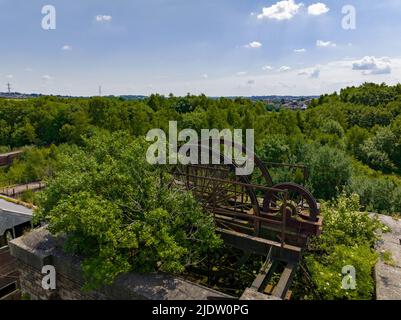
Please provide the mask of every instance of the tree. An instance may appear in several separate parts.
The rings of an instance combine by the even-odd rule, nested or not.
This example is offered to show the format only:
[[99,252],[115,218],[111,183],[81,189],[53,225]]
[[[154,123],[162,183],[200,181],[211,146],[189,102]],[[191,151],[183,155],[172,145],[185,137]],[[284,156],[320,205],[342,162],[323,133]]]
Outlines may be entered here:
[[362,158],[365,162],[373,168],[389,172],[396,169],[395,165],[392,161],[394,154],[395,149],[397,145],[397,141],[396,137],[389,127],[380,127],[377,131],[375,136],[365,141],[365,143],[361,146]]
[[310,180],[315,196],[322,199],[330,199],[336,197],[343,186],[347,185],[351,177],[352,172],[351,169],[351,160],[343,151],[332,148],[328,146],[324,146],[319,148],[309,147],[306,159],[306,163],[309,169]]
[[361,159],[362,155],[361,147],[364,143],[369,137],[370,135],[368,130],[360,127],[359,126],[355,126],[348,130],[348,131],[346,135],[347,146],[347,150],[356,157],[356,158]]
[[335,135],[339,138],[343,138],[345,133],[343,128],[340,124],[340,123],[334,120],[328,120],[324,122],[321,128],[321,131],[326,134],[330,134]]
[[196,263],[208,253],[221,245],[220,239],[214,232],[214,221],[211,215],[203,211],[199,204],[192,198],[191,194],[167,187],[171,177],[164,167],[158,167],[148,164],[145,158],[147,145],[143,139],[133,141],[126,133],[98,134],[84,141],[84,146],[80,148],[73,146],[67,148],[58,156],[59,168],[54,179],[50,180],[39,200],[40,208],[35,215],[36,220],[43,220],[49,223],[49,230],[56,235],[67,234],[65,250],[84,256],[82,267],[86,280],[86,288],[92,288],[111,283],[118,274],[131,271],[149,272],[154,271],[162,271],[180,273],[188,266]]

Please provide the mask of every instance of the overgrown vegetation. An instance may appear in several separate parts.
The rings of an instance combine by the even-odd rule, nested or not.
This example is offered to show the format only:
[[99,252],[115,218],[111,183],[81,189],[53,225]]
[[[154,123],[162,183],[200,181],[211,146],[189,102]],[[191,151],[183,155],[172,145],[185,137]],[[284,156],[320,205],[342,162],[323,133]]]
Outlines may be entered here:
[[85,256],[82,266],[89,288],[111,283],[118,274],[134,270],[142,272],[161,271],[180,273],[188,266],[195,265],[207,254],[221,245],[221,241],[214,231],[214,222],[212,217],[202,209],[189,193],[180,192],[167,187],[172,178],[165,172],[163,167],[156,167],[148,164],[145,158],[147,145],[143,139],[135,140],[122,133],[109,134],[103,133],[84,140],[82,149],[74,146],[65,149],[59,155],[59,169],[39,199],[40,208],[35,215],[37,220],[48,221],[50,232],[59,235],[66,234],[65,250]]
[[[312,241],[310,249],[304,259],[304,263],[311,277],[309,282],[299,274],[296,290],[299,299],[323,299],[327,300],[340,299],[362,299],[369,300],[373,298],[375,287],[372,275],[378,256],[374,249],[374,245],[377,240],[378,231],[389,231],[377,218],[371,217],[366,213],[360,211],[359,195],[354,194],[348,197],[342,194],[336,201],[327,202],[323,204],[322,211],[325,221],[323,234]],[[345,266],[351,266],[355,268],[356,284],[355,289],[349,290],[343,289],[344,275],[342,271]]]
[[[266,104],[245,99],[210,99],[205,96],[167,97],[155,95],[141,101],[126,101],[116,98],[65,99],[49,97],[17,101],[0,99],[0,152],[30,146],[24,156],[9,167],[0,169],[0,186],[45,179],[50,183],[37,201],[30,193],[23,195],[24,200],[39,202],[40,208],[36,218],[48,220],[53,232],[67,235],[67,248],[86,257],[83,267],[89,284],[94,286],[110,282],[119,273],[131,270],[181,272],[189,265],[194,265],[220,245],[210,216],[203,212],[189,194],[173,192],[166,187],[168,176],[163,169],[149,166],[144,159],[146,144],[142,137],[151,129],[160,128],[168,132],[168,121],[177,120],[180,129],[229,128],[255,129],[256,153],[266,162],[304,163],[310,169],[306,184],[319,200],[328,201],[323,208],[325,219],[325,233],[313,246],[305,261],[312,275],[315,291],[311,293],[306,290],[301,298],[349,299],[354,298],[370,299],[373,291],[371,271],[377,256],[373,253],[374,231],[379,225],[358,211],[365,210],[398,216],[401,211],[401,85],[392,86],[365,84],[359,87],[346,88],[340,92],[315,99],[307,111],[274,110]],[[359,273],[357,291],[340,291],[341,279],[340,271],[344,264],[353,264]],[[288,172],[277,170],[272,177],[277,182],[289,180]],[[303,173],[297,170],[290,179],[301,184]]]
[[263,103],[240,98],[234,99],[210,99],[204,96],[168,97],[154,95],[142,101],[126,101],[116,98],[66,99],[50,97],[18,101],[0,99],[0,150],[8,150],[30,145],[46,148],[32,151],[10,169],[0,172],[0,184],[11,182],[18,183],[41,178],[51,173],[51,159],[56,147],[49,151],[44,150],[52,145],[59,146],[63,144],[82,145],[84,137],[91,136],[96,129],[112,132],[124,130],[134,137],[141,137],[151,129],[158,128],[168,131],[168,121],[178,120],[179,129],[192,128],[198,131],[204,128],[255,128],[257,153],[266,161],[271,161],[306,164],[310,169],[308,185],[319,199],[329,200],[339,195],[344,190],[361,195],[361,203],[366,209],[390,214],[401,213],[401,106],[401,85],[392,86],[368,84],[344,89],[339,94],[327,95],[313,101],[308,111],[273,111]]

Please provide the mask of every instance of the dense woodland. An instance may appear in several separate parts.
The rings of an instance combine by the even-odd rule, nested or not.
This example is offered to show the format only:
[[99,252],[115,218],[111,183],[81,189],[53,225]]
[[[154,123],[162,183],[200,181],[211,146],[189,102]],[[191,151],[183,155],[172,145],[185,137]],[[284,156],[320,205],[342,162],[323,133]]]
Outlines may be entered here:
[[[48,188],[35,199],[40,206],[38,218],[48,220],[53,232],[67,232],[72,235],[67,243],[71,251],[81,253],[89,257],[84,266],[91,286],[112,280],[117,274],[134,269],[180,272],[220,245],[219,239],[210,233],[213,223],[207,215],[202,215],[190,196],[176,194],[164,188],[156,178],[163,174],[148,166],[138,155],[146,145],[143,137],[150,129],[160,128],[168,132],[168,121],[177,120],[180,129],[191,128],[199,131],[204,128],[255,129],[256,153],[264,161],[306,164],[310,172],[306,185],[323,204],[323,213],[326,217],[326,233],[313,247],[304,261],[313,279],[313,290],[302,289],[299,298],[371,298],[374,288],[371,273],[376,257],[372,249],[378,223],[359,213],[360,209],[397,216],[401,211],[401,85],[394,86],[365,84],[314,100],[307,111],[278,110],[262,102],[253,102],[245,98],[229,99],[210,99],[205,96],[167,97],[155,95],[140,101],[126,101],[121,98],[64,99],[55,97],[44,97],[27,100],[0,100],[0,152],[25,147],[27,151],[22,158],[0,172],[0,186],[43,179],[51,181]],[[341,281],[341,272],[335,262],[350,259],[362,276],[358,290],[352,293],[339,290],[337,281]],[[288,178],[286,173],[276,172],[273,179],[278,182]],[[188,224],[197,226],[195,234],[190,233],[195,229],[179,232]],[[156,200],[159,192],[164,193],[164,200]],[[302,279],[298,279],[299,287],[307,288]],[[195,220],[188,212],[197,212]]]
[[205,96],[169,97],[154,95],[143,101],[126,101],[116,98],[64,99],[49,97],[21,101],[0,100],[0,150],[5,151],[26,146],[37,146],[45,149],[33,149],[24,157],[30,160],[19,162],[1,177],[0,184],[15,183],[38,179],[51,173],[50,167],[46,165],[60,144],[82,145],[85,138],[100,130],[114,132],[122,130],[134,137],[144,136],[150,129],[161,128],[168,132],[168,121],[177,119],[180,129],[191,128],[198,130],[205,128],[232,128],[255,128],[256,154],[265,161],[307,164],[310,174],[308,184],[317,198],[329,200],[335,197],[343,191],[360,195],[362,203],[368,210],[393,214],[401,212],[401,85],[391,87],[384,85],[366,84],[360,87],[343,89],[339,94],[327,95],[315,100],[307,111],[271,111],[271,106],[241,98],[233,100],[225,99],[209,99]]

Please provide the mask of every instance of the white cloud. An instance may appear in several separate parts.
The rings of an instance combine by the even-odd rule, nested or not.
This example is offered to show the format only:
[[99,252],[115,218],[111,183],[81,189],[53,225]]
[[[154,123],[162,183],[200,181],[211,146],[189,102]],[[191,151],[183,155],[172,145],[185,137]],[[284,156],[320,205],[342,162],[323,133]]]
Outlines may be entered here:
[[112,16],[108,15],[97,15],[96,17],[96,21],[99,22],[111,22],[112,20]]
[[320,70],[319,68],[316,68],[312,69],[307,69],[299,72],[298,75],[301,76],[307,76],[309,78],[314,79],[318,79],[320,76]]
[[72,46],[70,45],[64,45],[62,48],[63,51],[72,51]]
[[325,5],[327,4],[321,3],[315,3],[317,4],[313,4],[308,7],[308,14],[311,15],[318,16],[326,13],[329,12],[330,9]]
[[336,47],[336,43],[329,41],[327,41],[317,40],[316,45],[318,47]]
[[49,81],[53,80],[53,77],[49,75],[44,75],[43,74],[42,79],[46,81]]
[[[249,71],[247,76],[238,78],[235,71],[226,76],[221,76],[216,75],[206,81],[200,78],[192,80],[189,83],[179,79],[170,81],[167,88],[165,79],[155,80],[153,90],[146,87],[147,83],[140,84],[136,89],[147,94],[158,92],[167,95],[172,92],[176,95],[185,95],[188,91],[196,94],[204,93],[210,96],[232,96],[243,95],[247,96],[271,94],[282,95],[318,95],[326,93],[331,93],[347,86],[357,86],[367,81],[378,83],[397,84],[401,78],[401,58],[391,57],[391,74],[375,75],[366,75],[362,73],[365,70],[357,71],[353,70],[353,63],[361,60],[363,56],[359,57],[346,58],[325,63],[299,66],[296,64],[288,64],[292,69],[285,72],[278,72],[279,66],[271,65],[275,71],[261,71],[263,64],[259,66],[261,72],[253,74]],[[252,85],[246,84],[248,80],[253,80],[256,82]],[[320,72],[318,78],[312,78],[317,76],[317,68]],[[81,83],[83,86],[87,85],[86,81]],[[265,64],[271,62],[267,60]],[[298,73],[303,73],[302,76]]]
[[392,70],[391,65],[391,61],[388,57],[377,58],[373,56],[366,56],[360,60],[352,62],[352,69],[355,70],[361,70],[364,75],[373,75],[386,74],[390,74]]
[[294,0],[283,0],[285,1],[280,1],[273,5],[269,7],[265,7],[262,9],[262,13],[257,16],[258,19],[263,19],[265,18],[279,20],[289,20],[293,18],[299,11],[299,9],[303,6],[302,2],[297,4]]
[[302,53],[306,52],[306,49],[302,48],[300,49],[294,49],[294,52],[297,53]]
[[245,45],[246,48],[258,48],[262,47],[262,43],[261,43],[257,41],[253,41],[253,42],[248,43],[250,44]]
[[313,70],[312,73],[310,73],[309,77],[311,78],[315,78],[315,79],[319,78],[320,74],[320,69],[317,69],[317,68]]
[[237,72],[238,77],[239,76],[243,76],[247,74],[249,72],[243,71],[239,71],[241,72]]
[[273,69],[273,67],[268,65],[267,66],[263,66],[262,69],[264,71],[268,71]]
[[208,74],[204,74],[203,73],[202,78],[207,79],[209,78],[209,75]]
[[9,74],[7,75],[6,76],[7,79],[12,79],[13,77],[13,75],[11,74]]
[[283,72],[291,70],[291,67],[287,66],[281,66],[279,69],[280,72]]

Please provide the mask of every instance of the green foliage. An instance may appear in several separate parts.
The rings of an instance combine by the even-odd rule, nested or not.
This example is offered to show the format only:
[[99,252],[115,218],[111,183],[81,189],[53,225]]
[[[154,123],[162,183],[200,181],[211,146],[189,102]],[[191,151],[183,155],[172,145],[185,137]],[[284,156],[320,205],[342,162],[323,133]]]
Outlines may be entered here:
[[306,157],[306,163],[309,169],[310,180],[314,193],[318,198],[329,199],[336,197],[341,187],[347,184],[351,177],[351,160],[343,151],[332,148],[328,146],[322,146],[324,147],[309,148]]
[[[306,185],[313,187],[316,197],[328,200],[337,195],[344,188],[361,194],[363,205],[371,203],[372,196],[363,198],[370,193],[362,190],[352,181],[370,179],[369,175],[352,172],[353,166],[351,162],[360,161],[375,171],[377,175],[401,175],[401,85],[391,86],[366,83],[361,86],[343,89],[339,94],[325,95],[313,100],[311,107],[306,111],[277,110],[263,102],[256,102],[243,98],[230,99],[226,98],[214,99],[202,95],[198,96],[188,95],[184,97],[153,95],[146,99],[127,101],[121,98],[70,98],[44,97],[26,100],[0,100],[0,149],[6,151],[28,145],[40,147],[52,145],[84,145],[86,138],[93,136],[97,131],[112,132],[123,130],[135,137],[143,137],[150,129],[160,128],[168,132],[168,121],[178,121],[179,129],[191,128],[199,132],[206,128],[254,129],[257,154],[265,161],[303,163],[311,167],[310,178]],[[0,185],[8,179],[16,183],[24,180],[37,179],[48,176],[40,163],[29,169],[22,162],[0,174]],[[395,197],[401,185],[398,180],[393,191],[381,204],[373,207],[383,212],[399,211],[399,200]],[[293,178],[283,170],[272,173],[275,183]]]
[[[310,256],[306,257],[305,261],[311,274],[314,283],[316,287],[315,295],[320,299],[327,300],[372,300],[374,292],[374,281],[371,275],[373,267],[375,266],[377,259],[376,255],[369,246],[364,245],[349,247],[342,245],[337,245],[331,253],[324,256],[324,258],[317,260]],[[353,266],[356,271],[356,290],[343,290],[342,283],[344,276],[341,269],[346,266]]]
[[[312,242],[310,251],[305,258],[305,263],[313,281],[313,290],[305,290],[310,293],[302,298],[307,299],[322,299],[326,300],[343,299],[372,299],[374,291],[374,281],[371,275],[377,260],[377,255],[372,247],[378,239],[376,231],[385,229],[378,219],[370,217],[367,213],[360,212],[359,196],[354,194],[348,197],[343,194],[335,201],[323,204],[322,211],[324,218],[324,233]],[[353,266],[356,271],[356,290],[345,290],[342,286],[344,276],[342,272],[344,266]]]
[[354,194],[348,197],[344,194],[341,194],[337,200],[322,204],[322,211],[324,222],[324,234],[317,240],[321,242],[318,247],[326,251],[330,251],[333,246],[337,244],[341,244],[346,246],[361,245],[367,245],[372,247],[378,239],[378,238],[375,232],[383,226],[378,219],[370,217],[366,212],[360,212],[360,198],[358,195]]
[[[144,159],[147,145],[142,137],[151,129],[160,128],[168,132],[168,121],[178,121],[180,129],[191,128],[199,132],[205,128],[230,128],[255,129],[256,154],[264,161],[273,162],[304,163],[309,169],[309,178],[306,184],[318,199],[330,200],[340,196],[336,201],[324,204],[322,210],[325,220],[324,234],[313,242],[305,261],[314,282],[313,290],[303,290],[304,298],[349,299],[371,299],[374,287],[370,273],[377,257],[371,248],[376,239],[375,230],[381,227],[377,221],[358,211],[360,205],[366,210],[394,215],[401,213],[401,85],[392,86],[372,84],[365,84],[359,87],[346,88],[338,94],[326,95],[314,100],[306,112],[295,112],[243,98],[229,98],[212,99],[202,95],[181,97],[154,95],[140,101],[125,101],[119,98],[71,98],[44,97],[20,101],[0,99],[0,151],[4,152],[26,146],[31,146],[23,156],[8,167],[0,168],[0,186],[46,179],[49,187],[37,199],[30,193],[24,194],[22,199],[38,201],[40,206],[35,218],[47,221],[52,232],[66,236],[66,249],[85,257],[82,266],[89,288],[112,282],[118,274],[134,270],[144,272],[161,270],[180,274],[189,265],[205,264],[204,257],[214,255],[221,242],[214,232],[213,219],[202,210],[190,194],[175,191],[167,187],[171,178],[164,168],[150,166]],[[357,271],[357,290],[341,290],[341,268],[346,265],[353,265]],[[293,181],[303,183],[303,171],[297,170],[270,169],[274,182]],[[348,197],[341,195],[342,190],[355,195]]]
[[84,256],[82,266],[86,279],[86,288],[92,288],[111,283],[118,274],[134,270],[143,272],[160,270],[179,274],[189,265],[195,264],[209,252],[220,246],[221,242],[214,232],[214,223],[212,217],[204,212],[190,194],[177,191],[168,187],[171,178],[164,167],[160,168],[148,164],[145,158],[147,145],[144,140],[133,140],[125,133],[105,134],[99,133],[88,139],[84,139],[83,147],[66,147],[58,156],[58,171],[38,199],[40,208],[35,215],[35,220],[43,220],[49,222],[49,230],[55,234],[66,235],[65,250]]
[[396,96],[400,94],[400,85],[390,87],[385,84],[378,85],[371,83],[366,83],[359,87],[353,87],[341,90],[340,99],[343,101],[350,102],[356,104],[361,104],[371,106],[376,106],[385,105],[391,101],[395,100]]
[[0,172],[0,186],[6,186],[18,184],[22,184],[41,180],[52,175],[55,169],[56,164],[57,148],[53,146],[49,148],[27,148],[21,157],[13,162],[11,166],[4,168]]
[[346,135],[347,146],[347,150],[358,159],[362,159],[362,152],[361,147],[364,143],[369,137],[370,135],[368,130],[360,127],[359,126],[355,126],[348,130],[348,131]]
[[361,199],[361,204],[368,210],[374,212],[381,212],[389,214],[394,214],[401,213],[401,202],[400,198],[401,192],[401,184],[397,182],[389,177],[376,177],[358,176],[354,176],[351,181],[347,189],[351,192],[357,193]]
[[323,125],[321,129],[322,132],[326,134],[330,134],[335,135],[339,138],[343,138],[345,133],[343,128],[340,124],[340,123],[334,120],[327,120]]
[[257,148],[256,153],[260,159],[265,162],[270,162],[287,163],[290,161],[291,153],[290,145],[288,143],[288,138],[283,135],[267,135],[260,143],[260,147]]
[[361,147],[362,159],[373,168],[376,169],[390,172],[395,170],[396,168],[395,164],[392,162],[394,151],[397,146],[397,139],[395,135],[389,127],[380,127],[377,131],[375,136],[365,141],[365,142]]
[[393,258],[393,255],[391,251],[385,251],[381,253],[381,258],[385,264],[386,264],[390,266],[396,267],[397,264],[396,263]]

